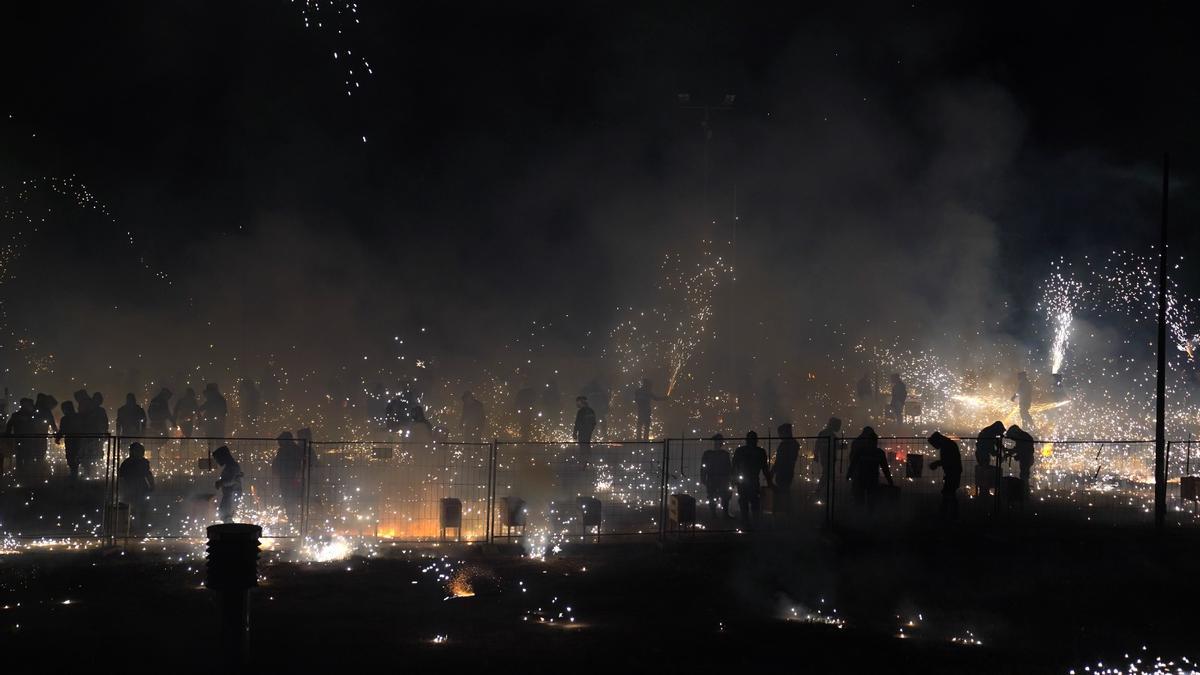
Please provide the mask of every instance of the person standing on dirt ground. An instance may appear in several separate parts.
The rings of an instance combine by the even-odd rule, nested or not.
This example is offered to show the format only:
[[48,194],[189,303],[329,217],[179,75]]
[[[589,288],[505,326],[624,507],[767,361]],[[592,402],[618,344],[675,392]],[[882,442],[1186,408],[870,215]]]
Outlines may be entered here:
[[170,400],[173,394],[168,388],[162,387],[159,393],[152,398],[147,409],[149,435],[160,437],[167,436],[169,428],[172,423],[170,404]]
[[1029,428],[1033,428],[1033,421],[1031,415],[1031,409],[1033,394],[1032,384],[1026,371],[1020,371],[1017,375],[1017,390],[1010,400],[1018,403],[1022,424]]
[[228,408],[226,400],[219,390],[217,383],[207,383],[204,392],[205,400],[199,410],[202,421],[202,434],[211,439],[217,439],[225,437]]
[[233,523],[242,493],[242,482],[243,474],[238,464],[227,446],[222,445],[213,451],[212,458],[221,469],[221,473],[214,486],[221,491],[221,498],[218,508],[218,518],[225,523]]
[[890,378],[891,382],[891,396],[888,408],[889,415],[898,423],[903,423],[903,419],[904,405],[908,397],[907,387],[898,373],[893,373]]
[[940,508],[941,515],[948,520],[958,520],[958,507],[957,492],[961,483],[962,465],[960,445],[952,439],[945,436],[939,432],[934,432],[928,439],[928,443],[939,451],[939,458],[930,464],[930,468],[935,470],[941,468],[943,472],[943,486],[941,492],[942,498]]
[[69,471],[69,479],[73,482],[79,478],[79,467],[83,450],[83,439],[81,435],[83,431],[81,416],[77,414],[74,403],[66,401],[61,404],[62,415],[59,425],[59,430],[55,437],[56,441],[64,443],[65,451],[65,456]]
[[723,436],[718,433],[711,437],[713,447],[702,454],[701,463],[700,478],[706,489],[708,505],[712,519],[716,520],[716,508],[719,501],[725,518],[732,518],[729,512],[729,507],[732,495],[731,482],[732,469],[730,455],[723,447]]
[[894,485],[885,453],[879,446],[877,432],[871,427],[867,426],[852,442],[847,473],[847,479],[851,482],[852,492],[855,502],[860,506],[866,505],[869,511],[874,509],[879,486],[879,473],[883,473],[889,486]]
[[129,506],[131,519],[140,532],[145,532],[149,507],[148,496],[154,489],[154,480],[149,461],[145,457],[145,448],[141,443],[135,442],[130,444],[128,457],[118,467],[118,496],[121,501]]
[[652,402],[664,400],[668,397],[655,395],[652,390],[652,381],[648,378],[644,378],[639,388],[635,391],[634,398],[637,414],[636,440],[649,441],[652,415]]
[[1027,494],[1030,487],[1031,469],[1034,462],[1035,453],[1034,440],[1030,434],[1015,424],[1009,427],[1005,435],[1008,439],[1013,440],[1015,444],[1012,453],[1017,459],[1020,473],[1020,479]]
[[735,450],[732,461],[732,469],[737,488],[740,517],[744,531],[750,531],[761,516],[761,490],[759,478],[760,473],[771,488],[772,484],[767,455],[764,449],[758,446],[758,438],[756,432],[748,431],[745,438],[745,444]]
[[272,463],[272,472],[277,483],[280,499],[290,527],[299,529],[299,512],[301,507],[303,482],[302,475],[304,450],[296,442],[291,431],[283,431],[277,438],[278,447]]
[[775,459],[771,470],[771,474],[775,489],[774,508],[776,513],[789,513],[791,509],[791,495],[790,490],[795,476],[795,467],[799,453],[799,443],[793,436],[793,426],[790,422],[779,425],[778,430],[780,441],[775,453]]
[[596,413],[588,404],[586,396],[576,396],[577,413],[574,422],[573,437],[578,444],[579,456],[582,467],[586,469],[590,462],[590,449],[592,437],[597,423]]

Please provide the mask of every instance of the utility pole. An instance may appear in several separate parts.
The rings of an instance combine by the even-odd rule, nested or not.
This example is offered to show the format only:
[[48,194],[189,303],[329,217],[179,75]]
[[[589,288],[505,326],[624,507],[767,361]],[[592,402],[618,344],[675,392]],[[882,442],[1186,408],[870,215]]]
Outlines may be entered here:
[[1161,528],[1165,522],[1167,482],[1167,469],[1165,459],[1165,412],[1166,340],[1167,276],[1167,261],[1169,155],[1164,152],[1161,215],[1159,287],[1158,292],[1156,419],[1155,438],[1155,526]]

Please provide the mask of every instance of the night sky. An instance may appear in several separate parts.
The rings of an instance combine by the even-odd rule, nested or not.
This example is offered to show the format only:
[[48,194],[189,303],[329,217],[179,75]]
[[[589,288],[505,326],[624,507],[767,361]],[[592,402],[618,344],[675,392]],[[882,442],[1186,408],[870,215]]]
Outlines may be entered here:
[[[1147,3],[1112,12],[1089,4],[1032,4],[884,3],[813,7],[707,3],[523,5],[364,2],[340,39],[329,8],[323,29],[305,28],[300,4],[279,3],[9,3],[0,19],[6,63],[0,182],[72,174],[108,205],[119,226],[82,214],[62,214],[15,271],[28,302],[10,299],[9,316],[34,311],[46,340],[62,339],[86,309],[114,308],[115,327],[96,328],[94,340],[164,346],[189,333],[201,345],[217,331],[252,355],[309,339],[313,350],[330,350],[330,329],[351,354],[372,352],[383,339],[424,326],[444,350],[485,358],[499,336],[518,334],[532,321],[555,321],[554,337],[573,348],[606,331],[616,305],[636,302],[653,286],[658,257],[706,236],[728,241],[736,208],[741,317],[761,331],[795,340],[813,314],[862,328],[866,317],[908,320],[917,331],[979,325],[1020,338],[1029,336],[1033,298],[1052,258],[1121,247],[1145,250],[1157,234],[1161,153],[1174,154],[1173,223],[1186,244],[1194,241],[1197,83],[1184,64],[1200,61],[1181,3]],[[680,91],[702,104],[736,93],[733,109],[712,113],[710,213],[704,213],[700,112],[678,108]],[[370,60],[374,73],[346,96],[346,48]],[[134,263],[137,255],[172,277],[171,287],[158,283]]]

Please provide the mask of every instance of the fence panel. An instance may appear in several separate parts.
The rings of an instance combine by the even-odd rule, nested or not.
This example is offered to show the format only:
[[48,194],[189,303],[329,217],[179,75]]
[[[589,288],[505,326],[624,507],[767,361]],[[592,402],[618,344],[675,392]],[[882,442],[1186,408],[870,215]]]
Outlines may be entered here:
[[[302,533],[304,506],[303,474],[286,476],[277,473],[273,468],[280,446],[276,439],[256,438],[154,437],[122,437],[115,439],[119,448],[114,474],[111,503],[128,507],[128,524],[121,506],[113,520],[115,536],[184,537],[204,537],[205,526],[217,522],[222,491],[215,486],[222,469],[212,458],[212,452],[222,446],[228,447],[242,474],[240,497],[234,496],[234,521],[261,524],[264,537],[295,537]],[[153,479],[153,491],[142,492],[138,480],[120,479],[120,467],[128,457],[132,443],[142,443]]]
[[0,476],[0,531],[10,536],[39,538],[98,537],[103,534],[107,488],[113,453],[113,444],[108,436],[76,437],[72,440],[72,460],[68,462],[66,450],[67,438],[56,441],[53,435],[14,435],[0,438],[0,464],[3,470]]
[[491,443],[401,442],[314,442],[315,461],[311,469],[308,494],[308,518],[310,533],[370,536],[411,542],[440,540],[479,541],[486,539]]
[[663,514],[663,442],[626,441],[622,442],[593,443],[585,448],[575,443],[536,442],[532,443],[499,442],[496,449],[493,524],[494,536],[504,539],[522,535],[528,529],[557,540],[581,540],[597,536],[626,535],[659,536]]

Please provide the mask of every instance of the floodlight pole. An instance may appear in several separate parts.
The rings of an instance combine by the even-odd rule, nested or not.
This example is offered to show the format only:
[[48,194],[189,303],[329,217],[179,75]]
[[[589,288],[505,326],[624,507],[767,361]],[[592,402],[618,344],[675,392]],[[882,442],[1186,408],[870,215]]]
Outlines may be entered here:
[[1168,184],[1169,176],[1169,156],[1164,153],[1162,190],[1158,300],[1157,364],[1155,438],[1155,526],[1161,528],[1165,522],[1167,481],[1167,469],[1165,459],[1165,413],[1166,339],[1167,277]]

